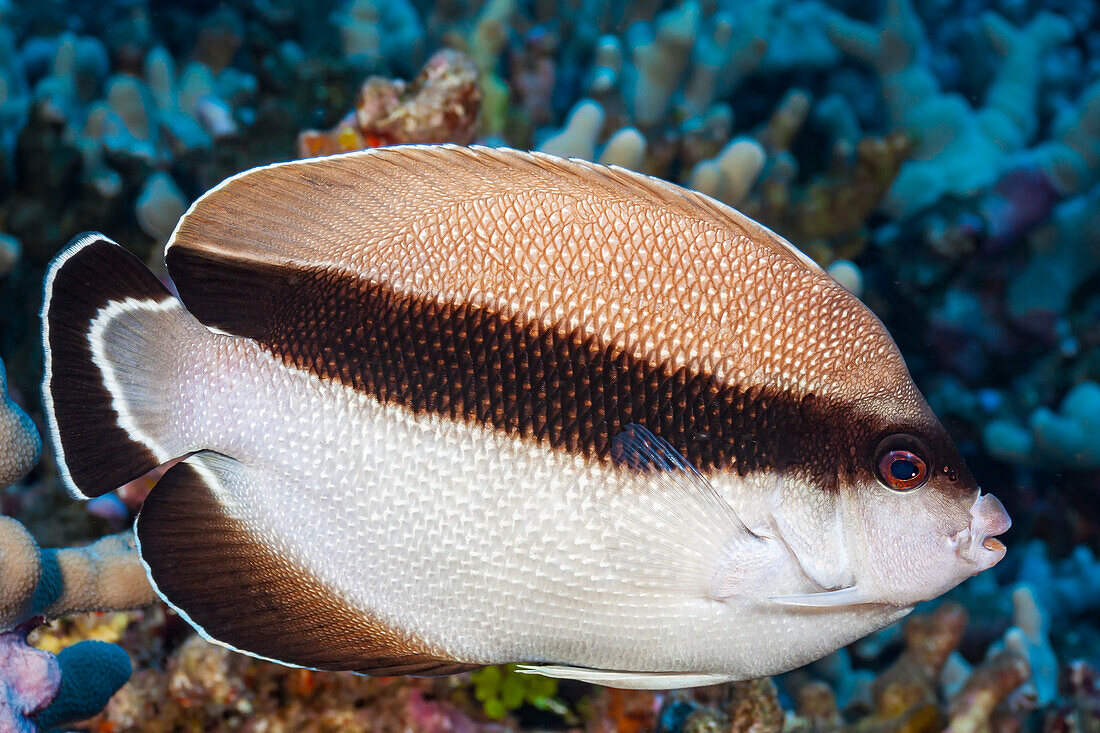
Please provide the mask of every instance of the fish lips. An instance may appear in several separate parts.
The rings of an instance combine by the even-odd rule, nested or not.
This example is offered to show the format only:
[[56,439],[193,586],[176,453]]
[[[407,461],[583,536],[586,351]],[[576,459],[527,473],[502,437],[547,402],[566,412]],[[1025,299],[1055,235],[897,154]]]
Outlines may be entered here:
[[1006,546],[996,537],[1007,531],[1013,522],[1001,503],[993,494],[979,494],[970,510],[971,521],[969,526],[951,536],[951,540],[956,544],[956,552],[971,562],[976,566],[975,574],[991,568],[1003,558],[1006,552]]

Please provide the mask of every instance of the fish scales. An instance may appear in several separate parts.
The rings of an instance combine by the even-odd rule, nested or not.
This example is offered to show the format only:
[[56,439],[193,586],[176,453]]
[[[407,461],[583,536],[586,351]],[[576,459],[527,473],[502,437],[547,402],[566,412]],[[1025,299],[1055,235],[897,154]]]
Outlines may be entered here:
[[[102,234],[80,237],[50,266],[43,314],[47,413],[65,480],[76,495],[96,496],[163,463],[176,462],[146,500],[136,527],[141,553],[159,593],[209,638],[244,652],[290,664],[380,674],[445,674],[485,664],[524,661],[540,673],[629,687],[672,687],[767,675],[799,666],[882,626],[1000,558],[1007,515],[975,482],[911,380],[894,342],[874,315],[791,245],[746,217],[702,195],[629,171],[507,150],[413,145],[276,165],[235,176],[201,197],[181,220],[165,252],[182,303]],[[88,427],[103,429],[116,453],[106,462]]]

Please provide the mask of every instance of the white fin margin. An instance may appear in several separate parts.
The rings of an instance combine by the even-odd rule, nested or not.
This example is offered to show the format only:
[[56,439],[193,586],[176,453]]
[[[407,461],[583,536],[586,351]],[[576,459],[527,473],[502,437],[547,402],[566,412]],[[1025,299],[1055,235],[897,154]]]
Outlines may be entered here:
[[640,690],[666,690],[713,685],[737,680],[739,676],[709,673],[687,673],[635,672],[595,669],[562,665],[517,665],[517,672],[525,674],[536,674],[559,679],[571,679],[612,688]]

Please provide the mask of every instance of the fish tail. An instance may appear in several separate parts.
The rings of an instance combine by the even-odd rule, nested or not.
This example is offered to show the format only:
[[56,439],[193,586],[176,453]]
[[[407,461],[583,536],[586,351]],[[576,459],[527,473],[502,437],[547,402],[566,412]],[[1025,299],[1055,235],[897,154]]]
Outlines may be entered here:
[[45,369],[43,401],[62,479],[70,493],[77,498],[91,498],[107,493],[194,449],[180,444],[175,411],[171,408],[177,391],[179,352],[196,332],[212,337],[139,259],[100,233],[88,233],[77,237],[51,262],[46,277],[42,316]]

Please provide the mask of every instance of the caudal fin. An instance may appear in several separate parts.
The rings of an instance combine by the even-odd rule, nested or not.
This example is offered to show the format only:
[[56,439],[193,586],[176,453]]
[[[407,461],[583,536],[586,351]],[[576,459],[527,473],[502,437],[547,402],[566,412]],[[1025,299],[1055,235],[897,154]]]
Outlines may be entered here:
[[171,400],[175,389],[174,366],[182,334],[199,326],[178,301],[137,258],[100,233],[87,233],[76,238],[52,261],[46,276],[42,316],[45,369],[43,399],[63,481],[76,498],[97,497],[141,476],[160,465],[189,451],[173,438]]

